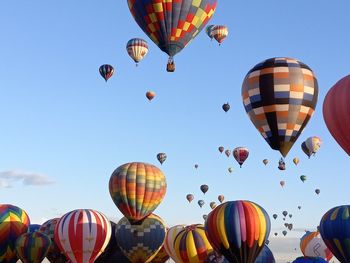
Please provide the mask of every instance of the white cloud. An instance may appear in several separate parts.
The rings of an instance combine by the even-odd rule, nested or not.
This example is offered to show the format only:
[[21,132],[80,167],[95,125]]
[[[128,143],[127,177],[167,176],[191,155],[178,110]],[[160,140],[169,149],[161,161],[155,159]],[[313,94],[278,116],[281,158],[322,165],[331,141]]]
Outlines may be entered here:
[[0,188],[8,188],[13,187],[11,183],[15,182],[20,181],[25,185],[32,185],[39,186],[48,185],[54,183],[49,177],[43,174],[38,173],[28,172],[16,170],[8,170],[10,171],[6,171],[0,172]]

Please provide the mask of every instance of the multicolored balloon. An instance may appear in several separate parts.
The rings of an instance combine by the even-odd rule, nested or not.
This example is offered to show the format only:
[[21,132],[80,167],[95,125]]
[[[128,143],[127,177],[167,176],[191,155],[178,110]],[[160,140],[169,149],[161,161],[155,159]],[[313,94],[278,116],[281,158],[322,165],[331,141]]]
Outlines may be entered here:
[[164,163],[167,157],[166,153],[158,153],[157,156],[157,158],[161,165]]
[[147,91],[146,94],[147,99],[150,101],[152,101],[156,95],[155,92],[151,91]]
[[100,75],[104,78],[107,83],[108,79],[112,77],[114,73],[114,70],[113,66],[112,66],[108,64],[103,64],[105,65],[100,66],[99,71]]
[[163,245],[160,250],[159,250],[155,256],[150,262],[151,263],[165,263],[169,260],[169,256],[166,251],[164,247],[164,245]]
[[268,215],[264,209],[255,203],[248,201],[230,201],[220,205],[212,211],[209,214],[205,224],[206,233],[209,241],[215,250],[222,254],[231,262],[238,262],[253,263],[263,248],[270,232],[270,220]]
[[72,263],[93,263],[105,249],[111,236],[111,225],[108,219],[101,213],[97,211],[89,209],[78,209],[67,213],[61,217],[57,224],[55,229],[54,240],[60,249]]
[[205,184],[204,184],[200,186],[200,190],[205,194],[209,189],[209,186]]
[[151,262],[161,248],[165,239],[166,233],[166,229],[164,221],[158,216],[153,213],[143,220],[141,224],[130,224],[129,220],[125,217],[120,220],[117,225],[116,230],[116,238],[118,244],[125,256],[129,259],[131,263],[137,263],[142,262],[146,263]]
[[294,159],[293,157],[293,163],[296,165],[298,165],[299,161],[299,158],[295,157]]
[[226,112],[228,112],[230,110],[230,106],[228,102],[222,105],[222,109]]
[[174,246],[175,242],[175,239],[180,232],[185,229],[185,225],[178,225],[171,227],[168,229],[164,243],[164,247],[168,255],[176,262],[180,262],[180,259],[178,259]]
[[225,40],[228,35],[228,27],[223,25],[216,25],[211,28],[211,32],[210,33],[215,40],[221,45],[221,43]]
[[225,198],[224,195],[220,195],[218,196],[218,200],[221,204],[223,202]]
[[199,199],[198,204],[200,207],[201,208],[204,206],[205,202],[204,200],[200,200]]
[[305,64],[297,60],[290,58],[270,58],[258,64],[247,73],[242,85],[242,98],[245,109],[256,128],[267,142],[273,150],[279,150],[284,157],[286,156],[314,113],[318,97],[318,85],[316,77],[310,68]]
[[169,55],[171,59],[194,39],[206,25],[214,13],[217,5],[217,0],[203,0],[199,2],[193,0],[171,1],[162,0],[155,3],[152,1],[144,1],[128,0],[128,4],[130,11],[138,25],[161,50]]
[[327,261],[331,261],[329,260],[334,256],[331,252],[327,247],[318,231],[313,232],[307,231],[302,237],[300,240],[300,249],[304,256],[309,257],[321,257]]
[[248,148],[244,147],[238,147],[233,150],[233,156],[239,164],[241,168],[243,164],[248,157],[249,156],[249,152]]
[[28,229],[28,233],[32,233],[39,230],[41,225],[37,224],[30,224]]
[[219,152],[222,153],[224,151],[224,147],[223,146],[219,146],[221,147],[218,147]]
[[51,243],[51,238],[40,232],[36,231],[35,232],[22,234],[16,241],[16,251],[18,256],[23,263],[41,263],[45,257],[50,247]]
[[269,161],[267,160],[269,159],[263,159],[264,166],[265,165],[267,165]]
[[133,222],[140,221],[152,213],[162,201],[165,195],[167,187],[165,176],[160,169],[153,165],[140,162],[135,162],[131,163],[127,163],[120,166],[112,173],[109,183],[109,190],[113,201],[118,208],[123,214],[126,217]]
[[305,142],[306,141],[302,142],[301,147],[302,151],[309,157],[307,158],[310,158],[312,154],[307,147]]
[[350,132],[349,134],[350,126],[350,75],[343,78],[336,83],[328,92],[324,100],[323,107],[323,117],[327,127],[329,131],[334,138],[347,154],[350,155]]
[[309,137],[305,142],[305,146],[307,149],[309,153],[308,155],[311,156],[313,154],[314,156],[319,149],[320,149],[322,142],[322,141],[319,137],[315,136],[311,136],[313,137]]
[[210,206],[212,210],[213,209],[217,207],[217,206],[216,202],[210,202]]
[[342,206],[338,206],[331,209],[324,214],[320,222],[319,226],[319,230],[323,240],[328,248],[333,254],[341,263],[345,263],[350,261],[350,248],[349,244],[350,234],[350,205],[344,205]]
[[265,244],[262,250],[257,258],[256,257],[255,263],[275,263],[275,259],[273,254],[272,252],[266,244]]
[[212,30],[212,28],[215,26],[213,25],[208,25],[206,28],[206,33],[211,40],[213,39]]
[[194,195],[192,194],[188,194],[186,195],[186,199],[187,199],[190,204],[194,198]]
[[228,158],[231,154],[231,150],[227,149],[226,151],[225,149],[225,154]]
[[127,42],[126,48],[129,56],[136,62],[136,65],[145,57],[148,52],[148,43],[144,40],[140,38],[133,38]]
[[7,263],[16,263],[17,259],[15,244],[18,237],[27,232],[30,224],[30,219],[26,212],[22,209],[16,206],[8,204],[2,204],[0,207],[0,262]]
[[199,224],[198,224],[188,226],[177,235],[174,242],[174,246],[178,260],[177,263],[204,263],[209,254],[214,251],[208,240],[205,231],[204,226]]

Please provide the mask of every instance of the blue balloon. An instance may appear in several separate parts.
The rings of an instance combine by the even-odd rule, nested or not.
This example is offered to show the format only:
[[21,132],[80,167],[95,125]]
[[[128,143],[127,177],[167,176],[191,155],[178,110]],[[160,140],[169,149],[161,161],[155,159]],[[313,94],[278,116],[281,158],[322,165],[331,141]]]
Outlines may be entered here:
[[265,244],[262,250],[257,258],[256,257],[255,263],[275,263],[275,259],[271,250],[270,250],[266,244]]
[[292,263],[327,263],[329,262],[324,259],[320,257],[299,257],[295,259]]
[[28,229],[28,233],[32,233],[38,230],[39,230],[39,229],[41,225],[37,224],[30,224]]

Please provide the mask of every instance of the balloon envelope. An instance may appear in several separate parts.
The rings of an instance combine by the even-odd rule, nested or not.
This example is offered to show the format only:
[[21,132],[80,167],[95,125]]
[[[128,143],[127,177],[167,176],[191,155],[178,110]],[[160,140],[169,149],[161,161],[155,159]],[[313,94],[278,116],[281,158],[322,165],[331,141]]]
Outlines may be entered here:
[[300,240],[300,248],[304,256],[311,257],[321,257],[326,260],[328,261],[334,256],[331,252],[327,247],[318,231],[313,232],[307,231],[302,237]]
[[242,165],[248,157],[249,156],[249,152],[248,148],[244,147],[238,147],[233,150],[233,155],[236,161],[239,163],[240,167],[242,166]]
[[148,52],[148,45],[146,41],[140,38],[133,38],[127,42],[126,48],[129,56],[137,63],[138,63],[145,57]]
[[272,149],[280,151],[283,156],[286,156],[308,122],[314,111],[317,103],[318,93],[318,86],[316,77],[310,68],[305,64],[297,60],[290,58],[270,58],[258,64],[247,73],[242,85],[242,98],[245,109],[254,125]]
[[16,251],[18,256],[23,263],[41,263],[45,257],[50,247],[51,243],[51,238],[46,235],[40,232],[36,231],[36,232],[22,234],[16,241]]
[[112,66],[108,64],[105,64],[100,66],[99,71],[100,75],[105,79],[106,83],[108,79],[112,77],[114,73],[114,69],[113,66]]
[[273,254],[272,252],[266,244],[265,244],[262,250],[257,258],[256,257],[255,263],[275,263],[275,259]]
[[164,247],[167,253],[175,262],[179,262],[181,260],[177,258],[176,252],[174,246],[175,239],[180,232],[185,229],[185,225],[177,225],[172,227],[171,227],[168,229],[164,243]]

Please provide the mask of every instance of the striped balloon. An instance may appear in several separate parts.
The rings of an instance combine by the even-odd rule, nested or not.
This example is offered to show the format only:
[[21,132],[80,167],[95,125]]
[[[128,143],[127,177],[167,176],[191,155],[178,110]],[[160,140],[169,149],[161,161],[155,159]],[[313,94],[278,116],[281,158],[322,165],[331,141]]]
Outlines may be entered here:
[[60,249],[72,263],[93,263],[98,256],[103,252],[108,243],[111,236],[111,225],[109,221],[102,213],[89,209],[79,209],[67,213],[61,217],[57,224],[55,229],[54,240]]
[[36,232],[22,234],[16,241],[16,251],[18,256],[23,263],[40,263],[45,257],[50,247],[51,243],[51,238],[46,235],[40,232],[36,231]]
[[22,209],[16,206],[8,204],[0,205],[0,262],[5,263],[13,263],[17,261],[17,257],[15,247],[15,243],[18,237],[27,232],[30,224],[30,220],[26,212]]
[[129,56],[137,63],[138,63],[145,57],[148,52],[148,45],[146,41],[140,38],[133,38],[127,42],[126,48]]
[[179,262],[179,260],[177,257],[176,252],[174,246],[175,239],[178,234],[183,230],[185,229],[185,225],[177,225],[172,227],[171,227],[167,230],[166,235],[166,237],[164,243],[164,247],[169,256],[176,262]]
[[166,192],[167,185],[165,176],[160,169],[153,165],[139,162],[134,162],[132,163],[127,163],[118,167],[113,173],[110,178],[109,187],[110,194],[115,204],[125,217],[134,222],[140,221],[152,213],[161,202]]
[[313,257],[321,257],[328,261],[333,257],[333,255],[324,242],[319,232],[317,231],[313,232],[307,231],[303,236],[300,241],[300,248],[304,256]]
[[106,83],[108,79],[112,77],[114,73],[114,69],[113,66],[112,66],[108,64],[103,64],[105,65],[101,65],[99,69],[100,75],[105,79]]
[[168,261],[169,260],[169,256],[164,247],[164,243],[163,245],[159,251],[158,251],[156,255],[150,262],[151,263],[164,263]]
[[327,246],[338,260],[343,263],[350,262],[350,247],[349,243],[350,237],[350,205],[344,205],[342,206],[334,207],[324,214],[320,222],[319,230],[323,240]]
[[131,224],[127,218],[125,217],[120,220],[117,225],[115,234],[116,236],[117,242],[124,255],[128,258],[131,263],[146,263],[150,262],[156,255],[161,248],[163,244],[165,238],[166,232],[166,228],[164,223],[162,219],[156,215],[152,214],[143,220],[141,224]]
[[265,244],[262,250],[259,254],[255,261],[255,263],[275,263],[275,259],[272,252],[266,244]]
[[238,163],[239,163],[240,167],[242,166],[245,161],[248,157],[249,156],[249,152],[248,148],[244,147],[238,147],[233,150],[233,156]]
[[177,263],[204,263],[209,255],[209,254],[213,252],[213,249],[208,240],[205,232],[204,225],[198,224],[194,224],[196,225],[191,225],[187,226],[177,235],[175,239],[174,246],[178,260]]
[[223,42],[228,35],[228,30],[227,26],[221,25],[215,25],[215,26],[211,28],[211,31],[210,35],[220,44]]
[[263,248],[270,232],[270,220],[266,211],[258,205],[249,201],[230,201],[222,204],[210,212],[206,221],[205,227],[208,238],[213,248],[223,255],[231,262],[236,262],[253,263]]

